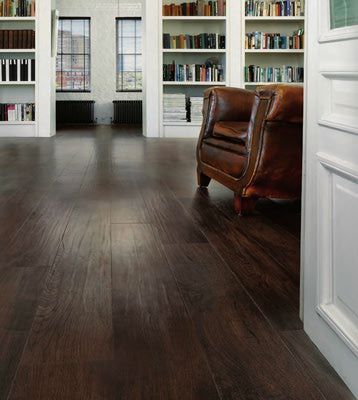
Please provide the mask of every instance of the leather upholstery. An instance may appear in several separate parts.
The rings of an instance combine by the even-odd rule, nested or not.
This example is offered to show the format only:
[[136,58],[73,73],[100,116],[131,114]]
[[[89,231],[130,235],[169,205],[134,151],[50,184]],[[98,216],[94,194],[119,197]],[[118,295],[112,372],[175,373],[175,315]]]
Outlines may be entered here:
[[246,146],[247,135],[249,124],[249,122],[231,121],[219,121],[215,123],[213,131],[213,136],[219,138],[223,138],[232,141],[240,143]]
[[299,86],[279,84],[258,88],[256,92],[231,88],[214,88],[206,91],[204,105],[204,121],[197,148],[198,176],[204,176],[215,179],[233,190],[236,197],[245,198],[254,198],[265,197],[289,199],[299,198],[301,194],[302,162],[303,88]]

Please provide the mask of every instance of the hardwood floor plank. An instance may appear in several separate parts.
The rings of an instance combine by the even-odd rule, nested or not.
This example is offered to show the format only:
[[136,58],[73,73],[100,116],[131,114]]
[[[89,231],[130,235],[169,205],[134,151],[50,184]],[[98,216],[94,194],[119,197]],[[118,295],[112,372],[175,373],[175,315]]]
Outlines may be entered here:
[[355,398],[338,375],[319,351],[302,329],[297,331],[293,331],[281,332],[281,335],[290,350],[300,362],[327,400],[354,400]]
[[73,363],[59,364],[34,365],[29,367],[21,367],[17,375],[17,384],[12,393],[10,399],[13,400],[80,400],[117,400],[118,396],[114,389],[110,376],[113,372],[108,367],[108,363],[77,363],[73,359]]
[[21,363],[23,367],[35,364],[70,363],[74,360],[84,362],[106,360],[111,359],[113,355],[113,334],[111,316],[112,312],[111,299],[111,269],[109,205],[102,202],[85,203],[79,202],[71,215],[70,221],[61,242],[61,246],[55,262],[50,270],[38,308]]
[[[253,215],[245,218],[239,218],[235,213],[232,202],[232,193],[229,194],[229,198],[222,195],[222,192],[212,194],[208,191],[204,189],[199,191],[200,196],[206,199],[209,204],[212,204],[225,214],[232,224],[238,231],[240,235],[244,235],[250,240],[262,248],[266,253],[277,261],[284,271],[286,271],[290,277],[295,279],[295,282],[298,286],[300,278],[300,245],[299,240],[280,225],[269,220],[265,216],[265,214],[257,212]],[[276,207],[273,202],[267,201],[272,203],[272,207]],[[282,205],[282,208],[287,208],[287,205]],[[265,208],[269,209],[269,205]]]
[[268,323],[240,286],[235,283],[231,273],[208,244],[187,244],[185,245],[165,245],[164,248],[188,309],[192,317],[202,344],[205,350],[224,399],[260,399],[264,400],[279,399],[325,399],[300,365],[283,344],[278,334]]
[[4,268],[0,268],[0,291],[1,295],[0,300],[0,400],[7,399],[12,381],[14,377],[35,315],[44,280],[47,272],[47,268],[28,268],[24,269]]
[[[1,240],[0,256],[1,266],[16,267],[25,267],[48,266],[52,265],[62,236],[67,224],[70,215],[76,200],[76,194],[78,194],[90,159],[90,154],[87,157],[79,162],[79,169],[78,173],[66,175],[61,175],[49,188],[47,193],[38,202],[29,215],[24,216],[24,220],[17,230],[16,226],[13,232],[9,232],[11,226],[3,231],[7,236],[0,236]],[[28,196],[30,201],[32,196]]]
[[119,399],[146,400],[219,399],[199,343],[197,339],[163,252],[158,247],[151,225],[112,225],[113,275],[113,312],[115,336],[115,351],[118,371],[117,379]]
[[121,223],[125,224],[150,222],[150,220],[144,200],[136,183],[134,180],[124,179],[117,179],[113,178],[111,189],[111,223]]
[[187,211],[194,219],[199,227],[222,258],[229,266],[237,278],[243,285],[253,299],[274,326],[279,330],[300,329],[302,325],[298,316],[299,288],[293,280],[270,255],[242,232],[237,231],[234,223],[199,195],[194,200],[186,199],[180,199]]
[[160,239],[164,243],[170,244],[181,243],[207,243],[207,239],[194,223],[181,206],[173,194],[168,188],[165,182],[160,180],[149,179],[139,185],[141,194],[144,199],[149,220],[156,225]]
[[12,382],[16,373],[19,360],[20,360],[24,345],[26,344],[27,333],[23,332],[17,332],[0,329],[0,400],[7,400],[10,390]]

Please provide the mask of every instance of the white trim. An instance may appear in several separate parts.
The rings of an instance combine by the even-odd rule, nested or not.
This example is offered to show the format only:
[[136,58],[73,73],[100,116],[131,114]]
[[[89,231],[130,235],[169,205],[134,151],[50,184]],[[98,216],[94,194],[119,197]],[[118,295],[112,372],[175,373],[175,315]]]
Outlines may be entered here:
[[338,41],[354,39],[358,38],[358,25],[333,29],[332,30],[330,26],[331,22],[330,17],[330,0],[318,0],[319,6],[319,42],[321,43],[334,42]]

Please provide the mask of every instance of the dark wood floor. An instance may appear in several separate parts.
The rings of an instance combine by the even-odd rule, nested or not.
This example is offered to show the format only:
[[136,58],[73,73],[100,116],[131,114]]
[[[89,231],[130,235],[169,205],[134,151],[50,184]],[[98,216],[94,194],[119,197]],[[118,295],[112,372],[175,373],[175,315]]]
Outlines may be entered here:
[[257,214],[243,220],[234,215],[232,208],[232,193],[214,182],[207,191],[197,192],[195,180],[195,142],[191,140],[145,140],[134,132],[116,132],[110,128],[89,128],[73,131],[61,131],[57,139],[0,139],[0,399],[53,400],[113,400],[267,400],[354,399],[304,333],[298,315],[299,289],[299,205],[261,202]]

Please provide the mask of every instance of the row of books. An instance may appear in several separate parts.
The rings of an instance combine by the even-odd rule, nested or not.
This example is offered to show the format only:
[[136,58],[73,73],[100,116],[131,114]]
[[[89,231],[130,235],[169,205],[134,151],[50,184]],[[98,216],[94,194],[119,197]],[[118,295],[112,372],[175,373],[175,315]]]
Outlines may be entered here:
[[263,83],[270,82],[277,83],[275,82],[294,83],[302,83],[304,80],[304,68],[296,66],[288,66],[284,65],[279,67],[264,67],[256,65],[250,65],[245,68],[245,82],[252,82]]
[[180,4],[170,3],[172,4],[163,4],[163,16],[226,16],[226,0],[198,0],[196,1],[188,2],[184,2]]
[[179,122],[194,122],[201,123],[202,121],[203,97],[188,97],[184,94],[179,93],[175,94],[164,94],[163,101],[163,116],[164,122],[170,122],[174,123]]
[[166,34],[166,32],[163,36],[163,48],[166,49],[225,49],[226,45],[226,39],[225,35],[207,33],[203,33],[198,35],[190,35],[186,34],[174,35]]
[[31,121],[35,121],[35,103],[7,104],[0,104],[0,121],[5,122],[18,122]]
[[0,62],[0,82],[35,82],[35,59],[2,59]]
[[0,49],[35,49],[35,30],[0,30]]
[[35,16],[36,10],[36,0],[0,0],[0,17],[24,17]]
[[300,28],[300,30],[293,32],[293,34],[289,36],[278,33],[274,33],[254,32],[246,33],[245,40],[245,48],[248,49],[304,49],[304,30]]
[[248,16],[304,16],[304,0],[247,0],[245,4],[245,15]]
[[163,64],[163,81],[180,82],[224,82],[224,70],[222,66],[209,63],[203,64],[177,64],[175,61],[171,64]]

